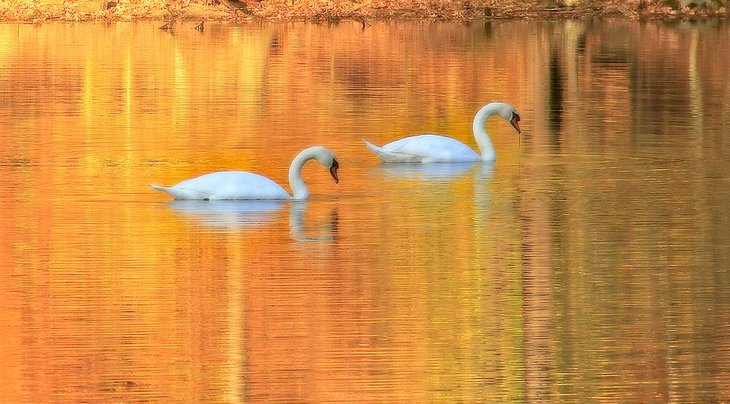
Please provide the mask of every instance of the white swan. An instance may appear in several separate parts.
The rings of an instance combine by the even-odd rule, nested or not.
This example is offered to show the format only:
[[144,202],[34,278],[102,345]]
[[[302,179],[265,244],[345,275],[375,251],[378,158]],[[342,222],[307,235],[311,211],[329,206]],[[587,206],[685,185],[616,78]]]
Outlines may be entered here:
[[293,193],[291,197],[278,183],[258,174],[241,171],[224,171],[211,173],[183,181],[171,187],[167,187],[156,185],[150,185],[153,189],[165,192],[177,199],[212,200],[284,200],[288,199],[299,200],[307,199],[309,194],[305,184],[301,177],[301,169],[307,161],[314,159],[327,168],[337,184],[339,181],[337,172],[339,165],[334,154],[326,148],[319,146],[315,146],[303,150],[293,159],[289,169],[289,183]]
[[455,139],[435,134],[426,134],[410,136],[387,144],[381,147],[376,146],[365,140],[367,147],[377,155],[384,163],[436,163],[459,162],[494,161],[495,153],[492,143],[486,131],[485,126],[487,119],[494,114],[500,116],[509,122],[517,131],[519,136],[521,132],[519,124],[520,116],[511,105],[501,102],[492,102],[482,107],[475,115],[473,122],[473,133],[481,155],[473,151],[470,147]]

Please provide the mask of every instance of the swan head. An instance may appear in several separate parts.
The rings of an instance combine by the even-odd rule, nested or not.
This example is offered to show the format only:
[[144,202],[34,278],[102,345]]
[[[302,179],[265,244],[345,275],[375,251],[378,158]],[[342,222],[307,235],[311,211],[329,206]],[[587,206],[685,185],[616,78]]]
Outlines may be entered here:
[[318,146],[312,148],[314,152],[314,158],[321,164],[328,169],[335,182],[335,183],[339,183],[338,173],[339,165],[335,155],[329,150],[324,147]]
[[521,129],[519,123],[521,118],[517,112],[512,106],[506,103],[499,102],[493,103],[496,113],[510,123],[512,127],[516,130],[518,135],[521,134]]

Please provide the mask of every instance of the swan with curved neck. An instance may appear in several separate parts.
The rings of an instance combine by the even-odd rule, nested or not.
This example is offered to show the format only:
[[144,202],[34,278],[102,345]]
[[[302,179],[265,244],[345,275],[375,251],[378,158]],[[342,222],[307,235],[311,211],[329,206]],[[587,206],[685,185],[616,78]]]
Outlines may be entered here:
[[223,171],[211,173],[183,181],[171,187],[167,187],[156,185],[150,185],[153,189],[165,192],[177,199],[212,200],[303,200],[308,198],[309,193],[301,175],[302,168],[307,161],[314,159],[328,169],[335,182],[339,182],[337,171],[339,167],[336,157],[332,152],[321,146],[315,146],[303,150],[293,159],[289,169],[289,183],[293,194],[289,195],[285,189],[275,182],[258,174],[242,171]]
[[455,139],[435,134],[425,134],[410,136],[387,144],[381,147],[376,146],[365,140],[367,147],[377,155],[384,163],[433,163],[458,162],[494,161],[496,157],[493,146],[485,127],[487,119],[494,115],[500,116],[511,124],[519,135],[521,131],[519,124],[520,116],[511,105],[501,102],[492,102],[479,109],[473,120],[473,132],[480,154],[478,154],[465,144]]

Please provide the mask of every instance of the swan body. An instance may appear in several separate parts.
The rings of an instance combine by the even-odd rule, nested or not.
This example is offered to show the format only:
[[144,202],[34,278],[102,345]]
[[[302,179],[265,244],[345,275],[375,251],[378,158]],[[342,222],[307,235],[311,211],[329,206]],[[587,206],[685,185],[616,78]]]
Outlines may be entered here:
[[497,115],[508,121],[517,131],[519,136],[521,131],[519,124],[520,119],[519,115],[511,105],[501,102],[492,102],[479,109],[473,120],[473,133],[481,154],[478,154],[468,146],[458,140],[444,136],[433,134],[427,134],[415,135],[400,139],[379,147],[365,140],[365,145],[384,162],[389,163],[442,163],[461,162],[494,161],[496,157],[492,143],[486,131],[485,126],[487,119],[493,115]]
[[424,134],[411,136],[391,142],[381,147],[379,147],[367,141],[364,141],[367,147],[377,155],[383,162],[390,163],[428,163],[451,162],[471,162],[480,161],[481,157],[469,147],[463,143],[455,139],[444,136],[432,134]]
[[335,182],[339,182],[337,172],[339,165],[334,154],[326,148],[319,146],[315,146],[303,150],[293,159],[289,171],[289,181],[293,194],[290,196],[285,189],[275,182],[268,178],[258,174],[242,171],[223,171],[206,174],[191,179],[185,180],[173,186],[168,187],[151,184],[151,188],[167,193],[176,199],[191,200],[285,200],[289,199],[300,200],[307,199],[309,195],[308,191],[301,177],[301,170],[306,162],[313,159],[328,168]]

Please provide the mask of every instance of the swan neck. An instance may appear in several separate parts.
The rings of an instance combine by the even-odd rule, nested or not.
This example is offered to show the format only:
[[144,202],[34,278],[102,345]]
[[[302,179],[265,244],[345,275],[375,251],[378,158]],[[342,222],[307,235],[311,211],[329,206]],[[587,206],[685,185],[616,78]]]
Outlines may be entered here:
[[302,168],[307,161],[315,158],[314,150],[310,149],[306,149],[301,152],[293,159],[289,169],[289,182],[292,192],[292,199],[297,200],[303,200],[308,198],[309,194],[308,190],[302,178]]
[[489,136],[486,130],[486,122],[490,116],[497,114],[497,105],[489,104],[480,109],[476,114],[473,121],[473,133],[483,161],[491,161],[495,160],[495,153],[493,145]]

